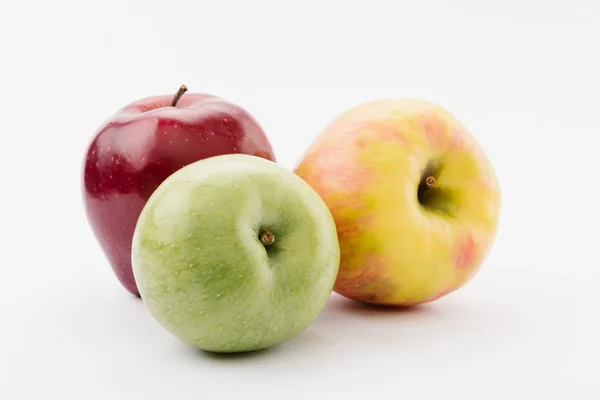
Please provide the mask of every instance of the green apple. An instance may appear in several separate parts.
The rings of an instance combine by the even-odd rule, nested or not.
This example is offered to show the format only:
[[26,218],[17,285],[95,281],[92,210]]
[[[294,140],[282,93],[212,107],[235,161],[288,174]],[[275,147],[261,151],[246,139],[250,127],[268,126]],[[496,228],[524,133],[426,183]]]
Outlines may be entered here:
[[319,315],[329,298],[338,272],[340,253],[335,224],[328,208],[316,192],[294,173],[271,161],[244,154],[228,154],[197,161],[179,170],[166,179],[150,197],[137,222],[133,240],[132,261],[134,275],[143,300],[153,317],[172,334],[188,345],[212,352],[246,352],[271,347],[298,335]]

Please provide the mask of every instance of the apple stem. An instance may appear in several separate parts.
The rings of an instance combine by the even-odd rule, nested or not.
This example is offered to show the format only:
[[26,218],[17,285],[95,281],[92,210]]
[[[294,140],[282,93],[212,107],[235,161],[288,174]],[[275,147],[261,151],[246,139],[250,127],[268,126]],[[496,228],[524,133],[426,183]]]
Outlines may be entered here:
[[170,106],[175,107],[180,99],[183,95],[188,89],[186,85],[181,85],[179,89],[175,95]]
[[435,177],[432,176],[428,176],[425,180],[425,182],[428,188],[430,189],[435,185],[436,181]]
[[259,239],[263,245],[267,246],[272,244],[274,242],[275,238],[273,234],[268,230],[264,228],[261,228],[260,231],[259,235]]

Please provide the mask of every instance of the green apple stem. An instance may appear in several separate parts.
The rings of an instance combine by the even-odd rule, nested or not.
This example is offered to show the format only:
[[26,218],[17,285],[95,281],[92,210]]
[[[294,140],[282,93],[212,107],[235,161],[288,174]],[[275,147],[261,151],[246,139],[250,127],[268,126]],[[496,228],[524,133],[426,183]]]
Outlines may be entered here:
[[188,89],[186,85],[181,85],[179,89],[175,95],[170,106],[175,107],[180,99],[183,95]]
[[259,239],[263,245],[267,246],[272,244],[274,242],[275,238],[273,234],[268,230],[264,228],[261,228],[259,232]]

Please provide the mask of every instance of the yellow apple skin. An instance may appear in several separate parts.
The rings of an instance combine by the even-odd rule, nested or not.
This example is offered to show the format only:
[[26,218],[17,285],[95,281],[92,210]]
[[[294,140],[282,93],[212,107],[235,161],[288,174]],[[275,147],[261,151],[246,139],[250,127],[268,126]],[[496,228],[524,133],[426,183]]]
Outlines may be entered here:
[[[371,101],[346,111],[329,124],[304,153],[294,169],[324,200],[334,217],[341,249],[340,266],[334,289],[338,294],[360,302],[386,306],[406,306],[429,302],[451,293],[466,284],[477,272],[494,242],[500,214],[501,192],[497,178],[489,160],[471,133],[449,112],[437,105],[419,99],[392,99]],[[427,180],[431,185],[423,185],[430,174],[435,179]]]

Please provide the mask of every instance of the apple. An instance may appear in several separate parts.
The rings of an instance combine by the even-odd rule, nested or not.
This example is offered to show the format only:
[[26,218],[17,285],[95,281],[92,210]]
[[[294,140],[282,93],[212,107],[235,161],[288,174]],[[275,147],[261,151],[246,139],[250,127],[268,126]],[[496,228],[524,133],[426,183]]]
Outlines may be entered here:
[[315,191],[294,173],[269,160],[249,155],[228,154],[197,161],[179,170],[166,179],[150,197],[140,216],[134,233],[132,255],[133,271],[142,299],[153,317],[168,331],[187,345],[211,352],[244,352],[268,348],[300,334],[320,314],[331,294],[338,270],[340,253],[335,224],[328,208]]
[[239,106],[213,95],[197,93],[184,94],[188,88],[183,85],[175,95],[154,96],[139,100],[127,105],[101,125],[87,148],[83,171],[83,196],[86,215],[96,238],[120,282],[131,293],[139,297],[131,266],[131,242],[137,218],[149,197],[162,181],[178,169],[195,161],[222,154],[239,153],[252,155],[275,161],[275,157],[270,142],[259,125],[250,114]]
[[367,102],[356,106],[339,115],[317,136],[297,162],[294,171],[320,195],[331,211],[337,227],[341,252],[340,266],[334,289],[340,295],[360,302],[384,306],[406,306],[429,302],[451,293],[464,285],[476,274],[494,242],[499,222],[501,195],[498,181],[490,161],[475,138],[457,118],[440,106],[420,99],[387,99]]

